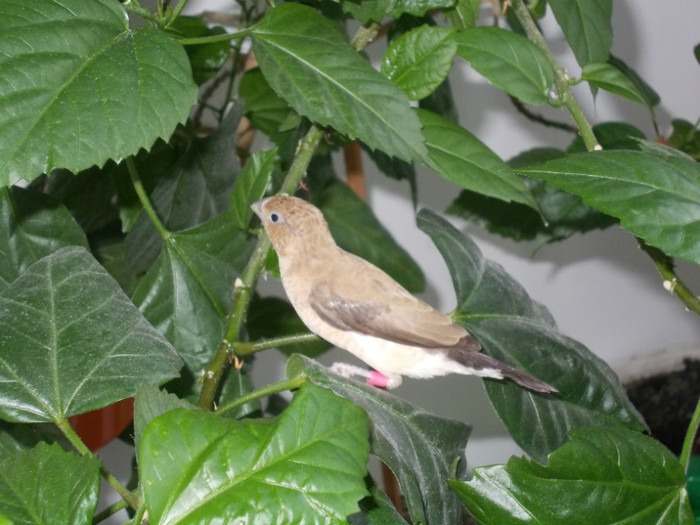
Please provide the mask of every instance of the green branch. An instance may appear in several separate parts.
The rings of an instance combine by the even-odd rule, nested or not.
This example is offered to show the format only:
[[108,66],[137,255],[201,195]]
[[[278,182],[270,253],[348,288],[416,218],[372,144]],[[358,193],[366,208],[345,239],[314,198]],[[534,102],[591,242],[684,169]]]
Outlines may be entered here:
[[302,386],[307,380],[305,376],[297,376],[290,379],[272,384],[253,391],[248,394],[243,395],[228,403],[220,407],[216,412],[217,415],[221,415],[257,399],[288,390],[295,390]]
[[133,157],[128,157],[126,160],[126,165],[131,178],[132,184],[137,195],[146,213],[161,237],[165,240],[169,239],[171,235],[159,217],[150,200],[146,192],[141,180],[135,163]]
[[[228,325],[224,339],[219,346],[213,359],[204,376],[202,390],[197,404],[203,409],[210,410],[225,368],[233,359],[232,345],[240,339],[240,332],[245,320],[251,296],[259,274],[263,271],[268,252],[271,246],[270,242],[266,235],[261,234],[253,254],[236,285],[234,292],[234,306],[228,318]],[[314,125],[301,141],[295,158],[281,187],[281,192],[292,194],[305,174],[314,152],[323,135],[322,129]]]
[[266,339],[254,342],[233,342],[230,346],[236,356],[243,357],[266,349],[282,347],[287,345],[303,343],[316,342],[321,339],[313,333],[304,333],[295,335]]
[[[102,476],[115,490],[126,503],[135,510],[141,504],[138,496],[134,493],[130,491],[119,482],[105,467],[101,465],[100,472]],[[66,419],[54,422],[80,455],[91,457],[95,457],[92,453],[82,441],[70,424]]]
[[178,42],[182,45],[201,45],[221,42],[244,38],[249,34],[249,30],[239,31],[239,32],[201,37],[186,38],[178,39]]
[[664,287],[671,293],[677,296],[683,303],[688,310],[700,315],[700,300],[677,276],[675,270],[675,265],[673,259],[657,248],[648,245],[643,240],[638,238],[638,242],[643,251],[646,252],[655,264],[659,273],[664,280]]
[[527,5],[521,0],[512,0],[511,4],[518,20],[523,27],[528,38],[543,52],[554,72],[555,85],[557,90],[555,103],[563,105],[569,111],[588,150],[592,151],[601,149],[590,124],[587,120],[583,111],[576,100],[570,88],[570,79],[565,69],[561,67],[552,53],[532,17]]
[[[197,405],[204,410],[210,410],[225,369],[234,359],[233,345],[240,341],[240,333],[245,320],[253,290],[257,282],[259,274],[263,271],[268,253],[271,247],[270,241],[265,234],[261,232],[254,252],[235,287],[234,294],[234,306],[228,317],[228,324],[224,339],[220,344],[210,365],[204,374],[202,390]],[[292,194],[297,188],[307,170],[316,149],[323,136],[323,129],[314,124],[300,142],[293,162],[280,188],[280,193]],[[360,28],[353,39],[353,46],[359,51],[371,41],[379,25],[371,23]]]
[[687,475],[691,455],[700,424],[700,399],[699,399],[690,422],[683,444],[680,457],[680,462]]

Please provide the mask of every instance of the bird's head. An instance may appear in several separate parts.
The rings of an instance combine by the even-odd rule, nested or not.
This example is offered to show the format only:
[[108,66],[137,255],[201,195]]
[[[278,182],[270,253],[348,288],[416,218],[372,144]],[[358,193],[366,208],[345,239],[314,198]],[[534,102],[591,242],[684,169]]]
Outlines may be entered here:
[[311,204],[301,199],[286,195],[278,195],[255,202],[251,208],[261,220],[263,227],[279,256],[291,255],[295,252],[317,249],[329,243],[335,246],[326,222],[320,210]]

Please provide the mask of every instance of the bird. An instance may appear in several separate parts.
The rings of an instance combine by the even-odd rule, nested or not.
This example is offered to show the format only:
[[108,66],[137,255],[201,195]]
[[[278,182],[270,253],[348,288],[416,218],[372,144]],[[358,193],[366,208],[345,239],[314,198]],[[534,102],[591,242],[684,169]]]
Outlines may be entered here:
[[349,352],[372,367],[371,371],[349,364],[337,363],[330,368],[345,377],[356,375],[364,376],[369,384],[389,390],[401,385],[404,377],[429,378],[451,374],[475,375],[495,379],[509,379],[525,388],[542,393],[555,393],[556,389],[538,378],[480,352],[482,346],[463,326],[413,295],[382,270],[371,263],[337,246],[322,212],[305,200],[284,193],[258,200],[251,206],[278,256],[282,285],[294,309],[310,331],[334,345]]

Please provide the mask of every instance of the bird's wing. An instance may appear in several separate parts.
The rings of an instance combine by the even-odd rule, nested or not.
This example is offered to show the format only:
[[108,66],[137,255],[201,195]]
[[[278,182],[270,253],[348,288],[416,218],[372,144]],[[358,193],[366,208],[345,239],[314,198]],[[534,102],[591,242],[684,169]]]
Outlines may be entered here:
[[469,350],[479,350],[480,345],[464,328],[430,306],[412,295],[381,270],[354,255],[343,251],[343,258],[334,268],[334,272],[340,273],[352,268],[352,274],[343,273],[344,278],[321,279],[311,288],[310,301],[313,309],[324,321],[341,330],[354,331],[404,344],[433,348],[446,348],[458,346]]

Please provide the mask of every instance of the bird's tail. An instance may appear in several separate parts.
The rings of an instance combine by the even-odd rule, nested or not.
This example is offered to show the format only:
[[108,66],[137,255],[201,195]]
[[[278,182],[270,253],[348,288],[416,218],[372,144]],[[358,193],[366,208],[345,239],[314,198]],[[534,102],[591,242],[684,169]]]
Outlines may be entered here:
[[450,357],[462,365],[469,370],[467,373],[488,377],[499,378],[507,378],[526,388],[539,392],[546,393],[553,393],[559,391],[547,383],[523,371],[506,364],[498,360],[480,352],[460,349],[453,349],[456,351],[450,352]]

